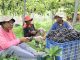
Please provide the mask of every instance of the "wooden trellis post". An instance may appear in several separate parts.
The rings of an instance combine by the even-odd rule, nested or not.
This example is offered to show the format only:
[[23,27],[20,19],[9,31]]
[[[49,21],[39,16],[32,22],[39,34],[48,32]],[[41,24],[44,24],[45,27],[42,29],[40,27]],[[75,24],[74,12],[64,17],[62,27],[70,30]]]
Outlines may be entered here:
[[26,0],[24,0],[24,7],[23,18],[23,22],[24,24],[24,19],[26,12]]
[[73,20],[73,26],[74,26],[76,22],[77,14],[78,10],[79,0],[75,0],[75,8]]

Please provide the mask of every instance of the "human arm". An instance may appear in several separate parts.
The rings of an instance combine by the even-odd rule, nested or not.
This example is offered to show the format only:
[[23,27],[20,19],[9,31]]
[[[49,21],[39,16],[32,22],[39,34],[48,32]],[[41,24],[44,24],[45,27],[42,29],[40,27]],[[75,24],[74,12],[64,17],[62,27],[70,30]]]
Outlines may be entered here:
[[48,35],[51,30],[56,30],[57,28],[57,23],[54,23],[51,27],[49,31],[47,32],[46,37]]
[[73,29],[73,27],[67,22],[65,22],[66,28],[69,29]]
[[0,48],[3,50],[9,48],[11,46],[16,45],[20,43],[20,40],[19,39],[15,39],[10,41],[4,37],[4,36],[0,34]]
[[[16,39],[14,35],[12,36],[11,34],[11,37],[13,37],[12,39],[8,38],[6,36],[4,36],[4,34],[1,33],[0,35],[0,48],[2,50],[6,49],[12,46],[15,46],[18,45],[19,43],[21,43],[21,42],[27,42],[29,40],[26,37],[23,37],[18,39],[16,38]],[[13,36],[14,36],[14,37]]]

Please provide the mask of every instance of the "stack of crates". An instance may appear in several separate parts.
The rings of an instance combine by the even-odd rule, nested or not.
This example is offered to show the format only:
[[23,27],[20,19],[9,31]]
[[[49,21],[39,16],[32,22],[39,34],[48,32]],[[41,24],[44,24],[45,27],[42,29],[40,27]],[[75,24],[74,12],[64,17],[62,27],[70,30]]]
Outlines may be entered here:
[[62,51],[60,53],[61,56],[57,56],[56,59],[57,60],[80,60],[80,40],[71,41],[67,42],[61,43],[54,42],[54,41],[47,38],[46,41],[46,48],[51,48],[53,46],[60,46],[58,47],[62,49]]

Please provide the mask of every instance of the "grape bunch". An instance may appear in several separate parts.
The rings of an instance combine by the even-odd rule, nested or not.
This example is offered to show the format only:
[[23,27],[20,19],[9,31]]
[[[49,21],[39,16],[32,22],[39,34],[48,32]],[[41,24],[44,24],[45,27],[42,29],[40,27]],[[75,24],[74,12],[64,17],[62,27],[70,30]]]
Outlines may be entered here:
[[55,40],[53,41],[61,43],[66,42],[76,40],[80,40],[80,32],[76,31],[77,30],[64,28],[62,29],[52,30],[48,32],[48,35],[46,37],[51,40]]

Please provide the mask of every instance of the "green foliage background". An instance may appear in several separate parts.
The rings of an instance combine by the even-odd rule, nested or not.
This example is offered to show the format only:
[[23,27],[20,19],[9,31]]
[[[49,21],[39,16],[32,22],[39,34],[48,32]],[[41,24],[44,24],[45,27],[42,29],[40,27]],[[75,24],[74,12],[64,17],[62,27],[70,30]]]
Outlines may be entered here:
[[[28,11],[29,14],[33,12],[40,14],[43,14],[47,11],[52,11],[52,13],[58,12],[57,11],[58,9],[62,7],[64,7],[65,11],[67,14],[67,15],[71,16],[74,11],[74,1],[76,0],[26,0],[26,12],[25,10],[26,14]],[[24,0],[0,0],[0,15],[23,15],[24,9]],[[79,6],[78,11],[80,11],[79,7],[80,9],[80,3]]]

